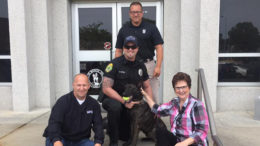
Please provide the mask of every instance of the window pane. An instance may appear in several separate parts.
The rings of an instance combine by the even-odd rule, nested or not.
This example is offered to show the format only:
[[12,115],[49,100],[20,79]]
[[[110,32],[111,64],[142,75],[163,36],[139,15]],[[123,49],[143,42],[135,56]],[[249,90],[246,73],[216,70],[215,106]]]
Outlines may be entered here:
[[[111,49],[112,43],[112,8],[79,8],[79,20],[80,46],[80,50],[100,50]],[[108,44],[109,47],[105,47],[105,44]]]
[[104,70],[106,66],[109,62],[99,61],[101,62],[98,61],[94,62],[80,62],[80,73],[85,73],[89,78],[90,84],[91,82],[91,87],[88,92],[91,95],[98,95],[101,89],[102,83],[103,78]]
[[[143,18],[144,20],[152,23],[156,25],[156,7],[154,6],[143,6],[143,9],[144,13]],[[129,14],[129,7],[122,7],[122,22],[123,26],[127,21],[130,21]]]
[[229,0],[221,0],[220,20],[219,49],[219,53],[239,53],[237,52],[245,53],[260,52],[260,37],[259,33],[260,27],[260,21],[259,17],[260,11],[259,7],[260,5],[260,0],[235,0],[237,1]]
[[252,57],[248,58],[242,57],[223,57],[219,58],[219,77],[218,81],[221,82],[260,82],[260,57]]
[[8,17],[8,13],[7,0],[0,0],[0,55],[10,55],[10,51],[9,34],[9,30]]
[[10,59],[0,59],[0,82],[9,82],[13,81],[11,79],[11,64]]

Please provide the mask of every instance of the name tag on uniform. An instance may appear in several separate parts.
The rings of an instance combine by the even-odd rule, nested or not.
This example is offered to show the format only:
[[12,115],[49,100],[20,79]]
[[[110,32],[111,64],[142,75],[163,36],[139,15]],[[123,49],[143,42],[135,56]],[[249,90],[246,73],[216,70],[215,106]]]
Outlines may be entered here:
[[88,114],[93,114],[93,110],[89,110],[85,112]]
[[123,71],[119,70],[121,71],[118,71],[119,73],[124,74],[127,72]]

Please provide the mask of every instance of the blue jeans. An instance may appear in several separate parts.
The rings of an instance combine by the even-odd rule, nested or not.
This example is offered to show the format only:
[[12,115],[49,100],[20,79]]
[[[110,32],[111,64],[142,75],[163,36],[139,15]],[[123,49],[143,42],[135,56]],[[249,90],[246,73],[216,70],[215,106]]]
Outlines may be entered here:
[[[63,144],[63,146],[94,146],[94,142],[86,138],[87,139],[83,139],[81,140],[76,142],[72,141],[70,141],[62,139],[61,141]],[[46,137],[46,146],[53,146],[53,144],[48,137],[47,139]]]

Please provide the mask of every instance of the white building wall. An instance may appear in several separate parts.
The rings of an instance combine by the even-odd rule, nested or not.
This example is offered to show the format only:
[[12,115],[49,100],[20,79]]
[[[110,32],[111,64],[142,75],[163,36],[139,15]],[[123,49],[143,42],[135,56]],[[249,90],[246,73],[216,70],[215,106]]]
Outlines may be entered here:
[[197,79],[197,72],[195,71],[199,66],[199,47],[200,27],[200,1],[181,0],[181,4],[180,15],[181,15],[180,24],[180,35],[179,37],[181,38],[180,43],[180,71],[187,73],[191,76],[192,82],[191,92],[195,97],[197,93],[197,85],[196,87]]
[[12,110],[12,87],[10,86],[0,86],[0,94],[1,92],[0,101],[0,110]]
[[72,49],[71,40],[72,42],[71,33],[71,10],[70,12],[71,6],[69,0],[54,0],[56,1],[52,1],[52,19],[53,47],[54,55],[55,63],[54,61],[55,75],[55,82],[56,98],[58,98],[62,95],[65,94],[71,90],[72,80]]
[[[71,2],[68,0],[43,0],[39,1],[13,0],[8,0],[9,14],[11,54],[12,72],[12,86],[0,86],[0,92],[5,96],[1,98],[0,109],[12,109],[18,111],[28,111],[35,107],[51,107],[55,102],[57,98],[71,90],[72,72],[72,59],[71,16]],[[163,17],[164,22],[163,26],[164,34],[164,61],[162,73],[163,77],[162,81],[164,102],[168,101],[175,96],[171,83],[171,79],[175,73],[181,71],[186,72],[192,76],[192,94],[196,96],[197,80],[197,73],[195,69],[200,68],[204,68],[205,73],[212,105],[214,111],[239,110],[252,110],[254,107],[254,98],[260,95],[259,87],[217,87],[218,65],[219,8],[220,7],[219,0],[202,0],[198,1],[182,0],[163,0]]]
[[31,74],[29,67],[30,59],[29,61],[30,43],[30,39],[31,20],[29,14],[30,9],[30,5],[27,0],[27,3],[23,0],[18,1],[14,0],[8,0],[9,25],[10,37],[11,55],[11,59],[12,81],[12,86],[13,110],[18,111],[29,111],[33,107],[34,99],[30,98],[32,94],[30,86],[32,87],[29,81]]
[[52,49],[53,51],[52,44],[52,34],[49,30],[51,27],[49,20],[53,17],[50,13],[49,2],[48,0],[43,0],[41,1],[31,1],[32,8],[31,12],[32,24],[32,47],[33,49],[31,50],[33,63],[32,66],[33,70],[32,71],[34,75],[34,94],[36,102],[36,107],[50,107],[51,102],[52,101],[50,100],[55,98],[55,91],[52,85],[56,83],[52,79],[54,78],[54,74],[51,72],[55,72],[54,71],[52,67],[53,65],[51,61],[53,56]]
[[238,87],[231,87],[220,86],[217,91],[218,97],[217,107],[218,111],[225,111],[244,110],[242,111],[250,110],[254,110],[255,106],[255,99],[260,96],[260,87],[248,87],[244,86]]
[[163,76],[163,81],[161,82],[163,85],[163,98],[164,96],[163,102],[167,102],[168,101],[173,97],[175,96],[171,81],[174,74],[178,72],[180,69],[180,17],[180,9],[181,1],[179,0],[165,0],[164,3],[164,24],[163,28],[164,32],[164,57],[162,74]]
[[[195,1],[184,0],[180,1],[176,0],[164,0],[164,38],[165,42],[164,47],[164,69],[163,73],[164,77],[163,86],[164,88],[163,93],[164,97],[164,101],[169,101],[174,95],[171,83],[171,80],[174,74],[179,71],[185,72],[191,75],[192,81],[192,88],[191,93],[195,96],[197,96],[197,73],[194,69],[204,68],[204,70],[210,94],[212,106],[214,111],[216,110],[216,97],[217,75],[217,68],[218,40],[218,29],[219,1],[210,0],[210,1],[205,0]],[[207,21],[213,18],[217,18],[212,21]]]
[[204,70],[205,75],[208,87],[210,99],[213,110],[214,111],[218,110],[217,109],[216,107],[217,103],[217,90],[218,68],[218,53],[219,47],[218,49],[219,19],[219,15],[220,5],[219,0],[201,0],[200,7],[200,25],[199,50],[200,50],[198,55],[199,61],[199,68],[203,68]]

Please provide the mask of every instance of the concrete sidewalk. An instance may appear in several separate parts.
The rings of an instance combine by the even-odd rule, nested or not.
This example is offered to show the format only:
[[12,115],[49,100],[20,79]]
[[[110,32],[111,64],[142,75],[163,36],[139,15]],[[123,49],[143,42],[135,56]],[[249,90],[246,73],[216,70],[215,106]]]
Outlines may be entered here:
[[260,133],[260,121],[258,120],[254,120],[254,115],[252,111],[248,111],[246,112],[225,112],[215,113],[214,115],[217,126],[217,131],[224,146],[259,146],[260,144],[260,137],[259,139]]
[[[44,146],[44,140],[45,140],[42,136],[43,131],[47,124],[50,112],[50,109],[38,109],[31,112],[26,113],[18,112],[6,112],[0,111],[0,146],[19,146],[23,145],[28,146]],[[220,113],[215,113],[215,119],[217,126],[217,130],[221,140],[225,146],[238,146],[259,145],[260,141],[259,134],[260,136],[260,122],[253,119],[253,112],[222,112]],[[144,142],[140,140],[138,142],[138,146],[150,146],[155,144],[152,142]],[[106,136],[104,146],[107,146],[109,142],[107,134]],[[164,122],[169,126],[169,122],[168,118],[163,118]],[[144,135],[140,133],[139,138],[144,137]]]

